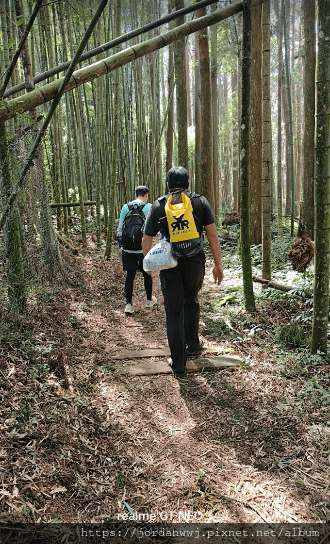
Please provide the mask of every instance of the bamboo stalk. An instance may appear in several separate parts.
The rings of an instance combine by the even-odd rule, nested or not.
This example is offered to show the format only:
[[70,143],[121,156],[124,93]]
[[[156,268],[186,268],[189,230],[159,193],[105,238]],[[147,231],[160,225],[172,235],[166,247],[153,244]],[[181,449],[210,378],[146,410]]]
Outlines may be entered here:
[[[67,202],[63,203],[53,203],[49,204],[50,208],[67,207],[78,207],[80,206],[80,202]],[[86,201],[82,203],[85,206],[89,206],[96,205],[96,201]]]
[[244,0],[243,22],[242,59],[241,115],[240,138],[240,211],[241,217],[240,226],[241,248],[245,309],[249,312],[255,312],[255,302],[253,289],[252,272],[250,252],[251,241],[250,232],[250,206],[245,204],[250,203],[250,170],[249,166],[250,152],[250,102],[251,58],[251,0]]
[[[32,26],[42,4],[43,0],[36,0],[36,3],[34,9],[26,26],[24,33],[21,38],[19,44],[5,75],[3,83],[0,92],[0,100],[3,98],[6,88],[14,71],[17,61],[23,49]],[[23,90],[25,87],[25,82],[21,84]]]

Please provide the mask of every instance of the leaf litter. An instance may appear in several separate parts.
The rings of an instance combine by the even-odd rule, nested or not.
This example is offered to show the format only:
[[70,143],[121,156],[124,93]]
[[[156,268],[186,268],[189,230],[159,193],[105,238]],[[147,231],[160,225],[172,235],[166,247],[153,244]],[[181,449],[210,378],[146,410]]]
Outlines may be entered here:
[[[317,393],[303,397],[304,384],[316,376],[330,375],[327,363],[321,360],[315,366],[289,364],[273,340],[270,327],[291,322],[291,304],[268,304],[267,311],[261,306],[253,317],[254,335],[244,332],[246,316],[239,298],[227,297],[231,309],[236,308],[240,317],[234,322],[227,313],[224,317],[232,327],[200,328],[204,341],[221,352],[239,355],[245,362],[235,369],[191,374],[183,385],[171,375],[129,377],[116,374],[116,370],[139,360],[121,361],[113,359],[122,349],[167,348],[164,307],[156,274],[154,278],[154,293],[159,299],[159,307],[146,309],[141,275],[136,277],[134,295],[135,315],[127,318],[124,313],[124,274],[116,256],[106,263],[94,250],[76,257],[63,248],[64,258],[77,280],[75,285],[66,286],[47,302],[30,304],[28,312],[11,333],[2,334],[0,365],[0,389],[2,410],[0,460],[0,521],[84,523],[118,519],[124,512],[173,512],[173,522],[177,521],[178,512],[190,510],[201,513],[204,523],[256,523],[323,522],[330,519],[329,418],[327,407],[318,402]],[[214,318],[215,309],[209,303],[219,298],[218,317],[226,310],[222,305],[225,294],[213,286],[208,274],[203,288],[201,321]],[[226,276],[221,290],[233,285],[234,275],[232,270]]]

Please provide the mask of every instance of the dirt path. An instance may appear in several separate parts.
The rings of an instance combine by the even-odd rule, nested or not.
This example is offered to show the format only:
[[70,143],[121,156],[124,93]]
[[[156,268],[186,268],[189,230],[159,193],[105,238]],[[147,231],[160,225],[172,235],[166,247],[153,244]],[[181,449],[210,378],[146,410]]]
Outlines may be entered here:
[[[168,512],[175,523],[181,511],[193,511],[198,522],[255,522],[280,523],[325,521],[330,518],[329,496],[330,476],[329,462],[330,442],[323,430],[329,418],[328,407],[298,396],[309,376],[300,372],[280,373],[276,364],[276,351],[265,326],[257,342],[255,338],[239,343],[228,329],[221,335],[204,334],[208,343],[253,360],[253,365],[243,364],[235,369],[192,374],[184,385],[169,375],[130,377],[116,375],[115,368],[135,361],[114,361],[111,357],[123,348],[166,347],[164,305],[148,310],[144,308],[144,296],[141,275],[136,281],[134,298],[136,314],[129,318],[124,315],[123,284],[124,276],[116,257],[109,264],[91,254],[69,258],[78,280],[77,286],[66,288],[46,304],[36,304],[18,332],[8,330],[2,340],[1,377],[0,386],[3,415],[0,452],[2,521],[25,519],[29,521],[101,522],[107,519],[116,520],[131,511],[155,515],[158,520]],[[207,279],[202,296],[202,321],[210,317],[209,299],[220,294]],[[231,280],[229,273],[223,285],[225,291]]]

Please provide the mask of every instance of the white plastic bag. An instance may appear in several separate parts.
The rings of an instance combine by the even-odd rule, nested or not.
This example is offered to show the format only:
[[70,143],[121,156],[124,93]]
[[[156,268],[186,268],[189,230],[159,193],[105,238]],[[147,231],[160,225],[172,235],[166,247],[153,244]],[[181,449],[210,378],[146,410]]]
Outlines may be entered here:
[[165,238],[161,238],[161,240],[153,247],[150,250],[144,258],[143,262],[143,266],[144,270],[148,272],[157,271],[173,268],[177,265],[177,260],[173,256],[171,250],[171,245]]

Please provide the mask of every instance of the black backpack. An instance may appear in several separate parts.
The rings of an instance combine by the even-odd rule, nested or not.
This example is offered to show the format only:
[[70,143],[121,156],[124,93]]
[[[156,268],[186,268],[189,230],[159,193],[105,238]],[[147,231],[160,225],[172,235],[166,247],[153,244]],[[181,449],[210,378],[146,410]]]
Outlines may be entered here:
[[132,250],[139,251],[137,250],[142,250],[142,242],[143,230],[145,221],[145,217],[143,209],[146,203],[139,204],[137,203],[129,203],[128,206],[129,210],[124,219],[122,227],[122,245],[123,249]]
[[[200,195],[195,193],[188,193],[189,198],[190,198],[193,210],[193,215],[198,233],[199,233],[199,237],[188,241],[189,242],[178,242],[174,244],[171,244],[172,248],[172,255],[177,259],[192,257],[204,253],[203,248],[203,236],[201,226],[200,228],[198,217],[196,213],[203,205],[200,198]],[[170,236],[166,216],[165,209],[164,210],[165,217],[160,218],[162,236],[163,235],[170,242]],[[158,201],[163,203],[165,208],[165,205],[170,195],[166,195],[159,198]]]

